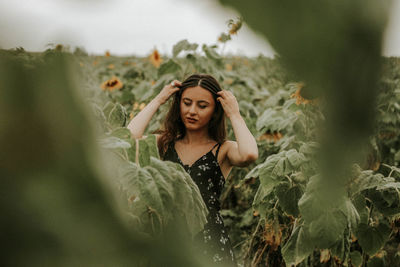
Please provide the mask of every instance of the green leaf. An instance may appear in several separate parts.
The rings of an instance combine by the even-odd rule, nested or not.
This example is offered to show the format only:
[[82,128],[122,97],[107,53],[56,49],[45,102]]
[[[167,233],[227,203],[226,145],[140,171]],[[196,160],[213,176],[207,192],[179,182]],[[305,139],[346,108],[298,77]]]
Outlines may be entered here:
[[358,251],[352,251],[354,252],[350,252],[350,254],[351,264],[355,267],[361,267],[362,263],[362,256],[360,252]]
[[128,205],[128,213],[137,219],[132,221],[137,224],[136,227],[141,229],[145,232],[155,235],[162,233],[162,231],[168,229],[168,224],[180,225],[189,231],[189,233],[193,236],[203,229],[208,211],[197,186],[186,171],[179,164],[167,161],[163,161],[151,156],[150,159],[150,164],[142,168],[135,163],[127,162],[118,170],[118,181],[120,190],[126,197]]
[[118,103],[114,103],[108,102],[103,109],[104,114],[105,113],[107,121],[112,127],[122,127],[125,125],[127,116],[125,108],[120,104]]
[[[355,175],[358,175],[352,182],[349,189],[352,195],[356,195],[358,193],[368,189],[372,189],[378,187],[384,186],[389,183],[396,181],[392,178],[386,177],[379,173],[375,174],[372,170],[365,170],[363,171],[358,171],[360,172]],[[395,182],[395,186],[397,186],[396,184]],[[356,168],[357,166],[353,167]],[[352,171],[355,172],[355,170]]]
[[355,229],[360,221],[360,216],[356,208],[350,199],[345,199],[343,203],[339,208],[343,213],[346,216],[348,223],[352,228],[353,229]]
[[[272,122],[271,121],[273,117],[277,112],[277,111],[271,108],[267,108],[263,113],[258,119],[256,125],[256,127],[257,131],[261,131],[261,129],[266,128],[268,129],[267,122],[268,124],[272,124]],[[274,130],[276,129],[272,129],[270,130]]]
[[295,186],[291,187],[289,183],[286,182],[278,184],[275,188],[275,193],[279,201],[279,204],[283,210],[285,212],[290,215],[297,217],[299,214],[298,202],[301,197],[303,193],[303,192],[299,186]]
[[158,77],[160,77],[166,74],[175,74],[181,71],[182,70],[181,66],[172,59],[169,59],[168,61],[162,64],[158,70]]
[[313,244],[314,244],[320,248],[328,248],[332,246],[335,242],[342,238],[344,230],[347,225],[347,219],[343,213],[337,210],[325,210],[327,211],[319,213],[319,217],[309,223],[310,236],[313,240]]
[[366,224],[368,221],[368,209],[366,205],[365,197],[361,194],[356,195],[353,200],[354,206],[356,208],[360,218],[360,223],[362,223]]
[[282,248],[282,255],[284,259],[287,267],[288,266],[296,265],[300,263],[312,253],[314,248],[312,242],[310,238],[308,229],[304,225],[298,226],[300,225],[295,225],[295,226],[288,241],[286,243]]
[[303,154],[298,152],[294,149],[290,149],[290,150],[286,152],[286,156],[293,169],[295,169],[299,167],[300,165],[306,161],[306,159]]
[[264,165],[265,164],[260,164],[255,167],[249,172],[248,172],[244,178],[244,180],[247,180],[253,178],[259,177],[259,173],[260,167],[261,169]]
[[265,191],[268,195],[270,191],[271,192],[275,185],[276,185],[280,182],[279,177],[280,176],[284,174],[285,168],[285,159],[286,158],[282,157],[282,153],[278,154],[276,154],[269,157],[267,159],[263,167],[261,167],[259,171],[261,186],[263,186]]
[[372,258],[367,262],[367,266],[370,267],[384,267],[388,266],[385,262],[384,258],[372,257],[374,258]]
[[366,224],[362,223],[358,227],[355,234],[358,239],[359,243],[364,251],[371,256],[372,256],[380,250],[388,239],[391,232],[389,226],[385,223],[380,223],[376,226],[370,226]]
[[132,145],[128,142],[124,140],[117,137],[112,136],[108,137],[99,139],[100,145],[104,148],[110,149],[123,148],[130,148],[131,146]]
[[212,46],[208,46],[205,44],[202,45],[202,50],[203,50],[207,57],[208,58],[214,62],[217,66],[222,66],[222,58],[215,50]]
[[319,143],[315,142],[307,142],[309,143],[305,143],[300,147],[299,152],[305,155],[314,155],[316,153],[320,146]]
[[400,213],[400,198],[399,191],[396,189],[391,188],[384,190],[380,191],[373,189],[368,190],[365,195],[370,199],[375,207],[382,213],[387,216],[391,216]]
[[266,196],[270,193],[271,193],[271,190],[268,190],[268,191],[261,185],[260,185],[257,190],[254,197],[252,205],[255,206],[261,203]]
[[120,127],[112,130],[108,135],[116,137],[122,139],[131,139],[131,133],[129,129],[125,127]]
[[196,50],[198,46],[199,45],[195,43],[191,44],[190,44],[187,39],[185,39],[178,42],[178,43],[173,46],[173,57],[176,57],[181,51],[185,51]]
[[[337,241],[342,238],[345,229],[348,224],[346,202],[348,199],[341,191],[330,192],[319,175],[311,177],[306,187],[306,191],[300,199],[298,203],[301,215],[305,222],[305,224],[309,226],[310,234],[314,245],[315,245],[322,249],[331,247]],[[354,220],[351,216],[349,220]]]

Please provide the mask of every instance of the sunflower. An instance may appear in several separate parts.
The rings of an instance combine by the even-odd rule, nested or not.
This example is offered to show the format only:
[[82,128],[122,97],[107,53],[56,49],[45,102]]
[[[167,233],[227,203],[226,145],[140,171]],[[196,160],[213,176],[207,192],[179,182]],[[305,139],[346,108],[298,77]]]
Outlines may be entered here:
[[112,92],[111,91],[122,89],[121,88],[123,87],[123,83],[115,76],[114,75],[111,79],[106,81],[101,84],[101,88],[104,90]]
[[160,55],[157,49],[155,49],[152,53],[149,58],[152,64],[158,69],[161,64],[162,60]]
[[243,19],[240,16],[236,22],[232,19],[231,18],[228,22],[228,27],[230,27],[229,32],[230,35],[237,34],[237,32],[242,26]]
[[62,44],[57,44],[55,48],[55,50],[59,51],[63,51],[64,48]]
[[310,100],[306,99],[301,96],[301,90],[304,86],[304,83],[301,82],[296,85],[298,89],[297,88],[296,92],[290,95],[291,98],[296,98],[296,105],[299,105],[303,103],[303,104],[307,104],[312,103],[312,100]]
[[107,68],[110,69],[114,69],[115,67],[115,65],[113,64],[109,64]]
[[110,57],[110,52],[108,51],[105,52],[105,57]]
[[283,136],[282,133],[278,132],[274,132],[272,133],[266,132],[268,133],[265,133],[258,138],[259,141],[264,140],[266,140],[276,142],[280,140]]

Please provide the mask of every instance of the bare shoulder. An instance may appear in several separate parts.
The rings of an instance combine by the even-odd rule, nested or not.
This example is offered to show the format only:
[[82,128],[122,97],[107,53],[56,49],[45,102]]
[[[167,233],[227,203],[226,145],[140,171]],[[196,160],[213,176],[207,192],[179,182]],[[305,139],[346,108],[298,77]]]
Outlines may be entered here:
[[227,154],[230,149],[233,148],[237,147],[237,142],[235,141],[229,140],[225,140],[221,145],[219,155],[220,153],[220,156],[221,162],[225,162],[227,159]]
[[226,140],[221,147],[222,150],[223,148],[223,159],[222,159],[227,165],[231,166],[246,167],[257,159],[258,155],[256,156],[251,152],[246,151],[244,155],[242,155],[239,151],[238,143],[236,141]]
[[221,148],[221,150],[229,151],[228,150],[233,147],[237,147],[237,142],[235,141],[230,140],[226,140],[222,143]]

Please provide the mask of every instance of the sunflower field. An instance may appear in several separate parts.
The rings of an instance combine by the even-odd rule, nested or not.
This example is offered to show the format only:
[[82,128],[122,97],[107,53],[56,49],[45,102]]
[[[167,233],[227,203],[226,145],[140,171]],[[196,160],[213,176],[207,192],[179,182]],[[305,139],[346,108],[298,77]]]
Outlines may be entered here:
[[[240,266],[400,266],[400,58],[379,55],[380,34],[370,35],[368,44],[349,37],[349,33],[333,21],[325,23],[344,42],[328,49],[320,38],[326,29],[307,33],[293,27],[298,22],[288,19],[278,26],[295,35],[299,31],[296,54],[288,48],[294,43],[276,34],[272,23],[269,29],[257,19],[257,6],[246,3],[249,14],[243,11],[246,21],[271,37],[271,41],[280,48],[281,56],[270,58],[260,55],[254,58],[221,54],[221,47],[239,31],[243,19],[229,21],[229,32],[220,34],[216,45],[200,45],[183,39],[174,45],[171,57],[161,55],[156,49],[147,57],[118,57],[107,51],[104,55],[90,55],[80,48],[72,51],[60,44],[41,53],[30,53],[21,48],[0,51],[0,116],[2,123],[0,131],[2,190],[1,211],[4,217],[2,238],[8,245],[5,249],[4,264],[16,266],[100,266],[212,266],[187,244],[206,222],[207,210],[196,185],[180,165],[160,159],[153,133],[160,128],[170,102],[159,108],[146,130],[147,139],[134,140],[127,126],[131,119],[155,97],[165,85],[176,79],[182,81],[192,73],[207,73],[213,75],[225,90],[230,90],[238,99],[241,115],[258,142],[259,160],[246,168],[234,168],[227,179],[221,198],[223,216]],[[284,11],[268,1],[272,18],[303,9],[294,5]],[[356,28],[372,34],[375,30],[357,23],[359,18],[364,24],[366,18],[350,15]],[[224,4],[243,10],[239,1],[220,0]],[[309,49],[307,39],[329,51]],[[228,139],[236,140],[228,120]],[[380,26],[378,18],[385,19],[376,15],[374,23]]]

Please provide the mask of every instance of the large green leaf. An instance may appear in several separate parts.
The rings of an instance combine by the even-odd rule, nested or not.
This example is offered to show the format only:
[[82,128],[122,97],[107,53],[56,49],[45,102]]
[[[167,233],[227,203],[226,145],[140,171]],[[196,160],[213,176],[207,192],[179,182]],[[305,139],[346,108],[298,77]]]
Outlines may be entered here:
[[136,226],[151,234],[160,234],[172,224],[176,223],[185,227],[189,232],[193,236],[201,230],[206,221],[207,209],[197,186],[190,177],[179,164],[166,161],[162,161],[154,157],[150,157],[150,165],[143,168],[134,163],[128,162],[119,172],[119,182],[121,190],[125,194],[128,204],[129,212],[134,216],[138,217],[140,224]]
[[108,102],[103,108],[103,111],[106,117],[108,123],[113,127],[121,127],[125,125],[126,121],[126,110],[121,104]]
[[287,266],[291,266],[299,264],[313,252],[314,248],[309,232],[306,226],[302,225],[295,225],[295,226],[289,239],[286,243],[282,248],[282,255],[284,259]]
[[371,226],[363,223],[359,225],[359,226],[355,234],[363,250],[372,257],[380,249],[381,249],[389,237],[390,229],[386,223],[380,223],[376,226]]
[[138,152],[139,156],[139,162],[140,166],[146,166],[150,164],[150,157],[160,158],[159,156],[158,149],[156,141],[156,137],[153,133],[152,135],[148,135],[146,138],[142,138],[138,140],[139,150]]
[[303,190],[299,187],[301,186],[291,186],[288,182],[284,182],[279,184],[275,187],[275,193],[279,201],[279,204],[283,210],[285,212],[290,215],[297,217],[299,214],[298,202],[301,197],[303,193]]
[[[320,248],[329,248],[342,237],[345,229],[349,222],[357,221],[357,217],[354,213],[356,211],[349,202],[348,198],[343,193],[339,194],[339,192],[329,192],[329,188],[321,182],[321,177],[317,175],[310,178],[306,188],[306,191],[300,199],[298,203],[301,215],[305,222],[305,224],[309,226],[310,234],[314,244]],[[341,197],[334,198],[339,195]]]

